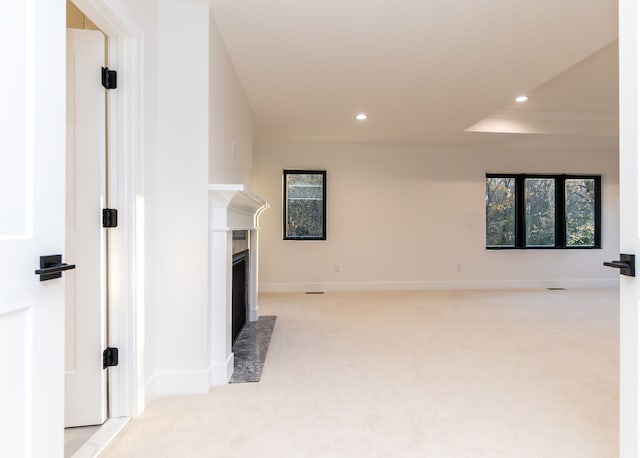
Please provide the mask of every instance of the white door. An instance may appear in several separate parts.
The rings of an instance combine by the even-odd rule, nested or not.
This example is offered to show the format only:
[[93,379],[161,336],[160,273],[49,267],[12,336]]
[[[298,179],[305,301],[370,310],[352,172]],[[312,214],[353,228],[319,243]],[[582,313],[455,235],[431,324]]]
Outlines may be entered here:
[[62,456],[63,444],[63,361],[64,341],[64,278],[41,282],[34,272],[39,266],[39,255],[64,254],[64,182],[65,178],[64,117],[64,27],[64,3],[47,0],[4,1],[0,18],[0,37],[3,68],[12,70],[0,72],[0,198],[0,347],[2,351],[2,366],[0,373],[0,455],[9,457]]
[[[640,256],[640,212],[638,208],[640,188],[639,171],[640,131],[640,74],[638,70],[640,47],[638,43],[638,30],[639,12],[637,0],[619,0],[620,112],[620,187],[621,233],[620,248],[622,253]],[[640,454],[640,322],[640,280],[636,277],[621,276],[620,281],[620,456],[624,458],[637,458]]]
[[66,276],[65,423],[65,427],[102,424],[106,419],[106,372],[102,366],[102,352],[106,348],[105,317],[106,310],[105,249],[104,230],[101,226],[101,212],[104,207],[105,185],[105,91],[101,84],[101,68],[104,64],[105,37],[100,31],[69,29],[67,33],[67,121],[66,256],[77,264],[77,269]]

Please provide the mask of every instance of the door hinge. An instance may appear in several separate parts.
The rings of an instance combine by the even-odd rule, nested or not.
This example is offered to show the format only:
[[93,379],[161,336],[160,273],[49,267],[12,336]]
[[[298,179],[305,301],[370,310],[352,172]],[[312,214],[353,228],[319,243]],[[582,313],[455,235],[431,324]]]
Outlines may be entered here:
[[117,209],[111,209],[107,208],[102,210],[102,226],[105,228],[113,228],[117,227],[118,223],[118,213]]
[[112,347],[107,347],[103,353],[103,369],[106,369],[108,367],[113,367],[118,366],[118,348]]
[[106,89],[117,89],[117,71],[111,70],[107,67],[102,67],[102,86]]

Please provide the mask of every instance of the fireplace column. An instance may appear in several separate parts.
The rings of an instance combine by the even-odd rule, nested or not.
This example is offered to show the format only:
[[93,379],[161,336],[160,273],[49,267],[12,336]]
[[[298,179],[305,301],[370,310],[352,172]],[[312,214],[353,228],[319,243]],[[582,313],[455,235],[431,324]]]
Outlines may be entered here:
[[250,242],[249,259],[249,269],[248,292],[249,316],[248,314],[249,321],[256,321],[259,317],[259,307],[257,298],[258,294],[258,280],[259,276],[258,267],[259,254],[257,249],[259,242],[259,228],[257,224],[259,215],[269,207],[268,203],[256,212],[256,228],[250,230],[249,237]]
[[233,246],[232,230],[250,230],[250,245],[248,261],[248,296],[249,320],[254,321],[258,318],[257,289],[258,281],[258,229],[257,220],[260,213],[268,207],[267,203],[243,185],[222,184],[220,185],[209,185],[209,211],[210,217],[209,232],[209,309],[210,363],[210,385],[226,384],[233,372],[233,355],[231,351],[232,331],[231,327],[232,269]]

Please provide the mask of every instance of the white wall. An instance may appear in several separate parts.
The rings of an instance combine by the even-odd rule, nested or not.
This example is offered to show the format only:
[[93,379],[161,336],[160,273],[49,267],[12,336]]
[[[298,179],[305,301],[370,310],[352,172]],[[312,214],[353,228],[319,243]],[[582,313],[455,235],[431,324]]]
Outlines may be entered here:
[[153,300],[147,306],[155,316],[154,343],[156,355],[156,392],[161,393],[196,391],[201,392],[207,389],[208,341],[206,321],[207,314],[208,222],[207,169],[208,165],[209,17],[209,6],[201,3],[170,1],[158,2],[157,44],[157,145],[155,162],[156,170],[154,195],[155,199],[155,243],[147,248],[154,253],[154,275],[148,279],[154,290]]
[[251,187],[252,148],[253,144],[252,133],[252,112],[228,54],[214,18],[211,15],[210,28],[210,42],[211,58],[210,63],[211,111],[210,122],[211,128],[209,174],[209,183],[214,184],[244,184]]
[[126,7],[144,32],[143,66],[144,136],[145,276],[145,362],[146,402],[160,395],[206,392],[209,388],[210,354],[208,328],[208,184],[212,182],[250,184],[252,160],[252,113],[206,2],[182,0],[140,0],[126,3]]
[[[256,144],[254,154],[254,190],[271,203],[272,208],[260,217],[260,291],[353,290],[443,288],[563,287],[615,285],[618,273],[602,266],[604,260],[617,259],[619,242],[618,229],[618,160],[616,151],[568,151],[459,147],[435,147],[400,145],[306,143]],[[485,249],[485,176],[486,172],[523,173],[577,173],[602,174],[603,202],[602,250],[510,250],[498,251]],[[282,241],[282,172],[283,168],[327,169],[327,241]]]

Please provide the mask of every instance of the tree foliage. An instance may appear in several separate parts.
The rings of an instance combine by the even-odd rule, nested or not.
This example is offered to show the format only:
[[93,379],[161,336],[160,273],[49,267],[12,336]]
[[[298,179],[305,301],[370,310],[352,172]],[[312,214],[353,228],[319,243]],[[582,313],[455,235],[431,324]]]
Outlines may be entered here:
[[526,232],[525,234],[526,246],[555,246],[555,180],[546,178],[525,179],[525,218]]
[[515,246],[515,178],[500,178],[487,178],[486,183],[486,243],[488,247]]
[[595,183],[593,179],[565,179],[566,223],[566,238],[567,246],[593,246],[595,243]]
[[303,174],[286,174],[286,237],[323,237],[324,219],[324,194],[323,175],[310,173]]
[[[564,224],[566,247],[593,247],[595,243],[595,180],[591,178],[568,178],[564,179],[527,177],[524,181],[524,237],[526,247],[556,247],[556,185],[560,186],[564,183]],[[516,179],[512,177],[488,177],[486,181],[486,242],[488,247],[516,247]]]

